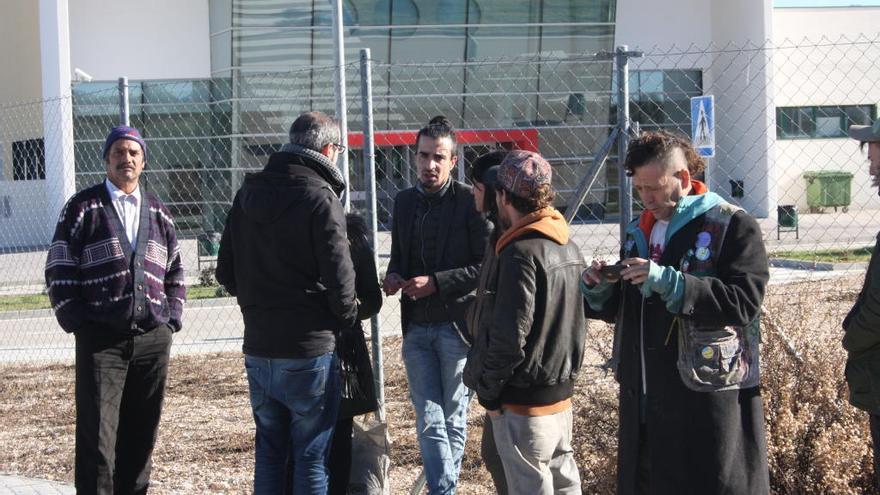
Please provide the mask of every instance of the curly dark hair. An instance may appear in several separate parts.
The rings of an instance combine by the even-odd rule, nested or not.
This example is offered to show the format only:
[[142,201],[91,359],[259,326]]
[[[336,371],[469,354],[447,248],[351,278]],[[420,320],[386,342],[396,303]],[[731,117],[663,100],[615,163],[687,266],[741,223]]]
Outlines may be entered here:
[[550,184],[541,184],[537,189],[532,197],[528,198],[522,198],[504,189],[507,199],[518,212],[524,215],[553,205],[555,198],[555,192]]
[[693,177],[705,170],[705,161],[697,152],[688,138],[663,130],[642,132],[640,136],[630,141],[624,163],[627,175],[632,176],[636,169],[654,160],[667,158],[673,149],[680,149],[683,153],[690,173]]

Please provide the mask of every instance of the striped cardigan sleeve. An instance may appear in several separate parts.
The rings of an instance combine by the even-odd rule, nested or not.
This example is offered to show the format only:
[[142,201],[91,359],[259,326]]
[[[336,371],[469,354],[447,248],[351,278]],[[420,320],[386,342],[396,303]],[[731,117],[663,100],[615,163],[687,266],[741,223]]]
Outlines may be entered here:
[[179,331],[182,327],[182,314],[186,296],[184,269],[182,264],[179,244],[176,235],[175,227],[169,213],[163,208],[160,218],[165,224],[165,241],[169,255],[165,273],[164,288],[170,312],[169,324],[174,332]]
[[81,283],[79,273],[79,264],[83,246],[82,237],[85,212],[74,195],[65,205],[59,218],[47,256],[45,268],[45,279],[50,301],[58,322],[63,330],[70,333],[81,329],[87,320],[87,310],[81,294]]

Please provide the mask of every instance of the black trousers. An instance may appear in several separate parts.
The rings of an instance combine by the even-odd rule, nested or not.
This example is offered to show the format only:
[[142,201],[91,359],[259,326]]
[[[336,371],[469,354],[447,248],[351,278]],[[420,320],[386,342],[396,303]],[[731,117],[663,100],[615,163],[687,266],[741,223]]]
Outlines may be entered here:
[[141,335],[125,338],[83,334],[76,337],[76,413],[75,484],[78,494],[142,494],[147,492],[151,467],[151,455],[155,443],[164,395],[171,341],[171,330],[166,324]]
[[508,491],[503,465],[495,442],[491,419],[489,415],[485,413],[482,433],[481,450],[481,456],[485,466],[492,478],[496,491],[500,495],[507,495]]
[[642,495],[647,495],[650,491],[650,477],[651,471],[650,454],[648,448],[646,425],[641,423],[639,435],[639,448],[637,466],[637,475],[636,492]]
[[875,488],[880,489],[880,415],[870,414],[869,412],[869,422],[872,441],[874,469],[874,480]]
[[347,495],[352,461],[352,444],[353,418],[343,418],[338,420],[335,427],[333,439],[331,443],[328,462],[329,480],[328,495]]

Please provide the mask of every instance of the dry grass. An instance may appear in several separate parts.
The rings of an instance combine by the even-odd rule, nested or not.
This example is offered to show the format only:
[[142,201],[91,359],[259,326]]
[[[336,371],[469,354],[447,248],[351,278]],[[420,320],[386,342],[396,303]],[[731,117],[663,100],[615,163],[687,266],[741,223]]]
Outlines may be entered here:
[[[848,405],[842,371],[845,356],[840,346],[840,323],[859,289],[860,277],[842,280],[775,286],[767,296],[762,364],[772,482],[775,494],[868,493],[873,469],[866,415]],[[249,493],[253,461],[253,426],[248,402],[247,385],[241,356],[235,353],[173,358],[159,440],[154,456],[153,493]],[[3,367],[0,385],[0,471],[71,482],[74,438],[73,369],[69,365]],[[613,493],[616,457],[617,384],[598,367],[610,354],[611,329],[595,321],[590,327],[585,370],[575,391],[575,447],[585,493]],[[406,493],[419,473],[419,454],[415,438],[414,417],[408,396],[405,374],[400,358],[400,339],[388,339],[385,343],[387,409],[392,439],[391,494]],[[482,410],[474,403],[469,418],[469,438],[463,463],[459,494],[492,494],[490,477],[480,463],[479,442],[482,426]]]

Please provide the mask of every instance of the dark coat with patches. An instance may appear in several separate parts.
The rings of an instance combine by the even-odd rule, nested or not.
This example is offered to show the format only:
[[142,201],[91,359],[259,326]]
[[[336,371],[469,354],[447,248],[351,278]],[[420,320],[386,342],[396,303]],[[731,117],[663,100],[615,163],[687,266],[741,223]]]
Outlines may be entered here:
[[[636,494],[641,436],[645,435],[650,469],[649,494],[758,494],[770,492],[762,400],[759,387],[713,392],[697,392],[685,386],[677,368],[678,350],[674,317],[679,316],[706,327],[743,326],[758,318],[768,277],[768,262],[760,230],[755,220],[741,211],[732,217],[718,257],[715,276],[697,277],[686,273],[684,293],[678,316],[671,313],[658,295],[644,298],[637,287],[626,282],[617,282],[612,294],[599,311],[588,309],[592,317],[616,323],[619,349],[617,376],[620,386],[619,407],[620,411],[618,476],[618,494]],[[669,237],[659,265],[679,267],[680,260],[694,247],[697,236],[703,230],[704,214],[692,219]],[[636,242],[626,242],[620,258],[637,256],[647,258],[646,253],[640,253]],[[634,236],[644,235],[636,226],[629,231]],[[644,353],[644,383],[642,360]]]

